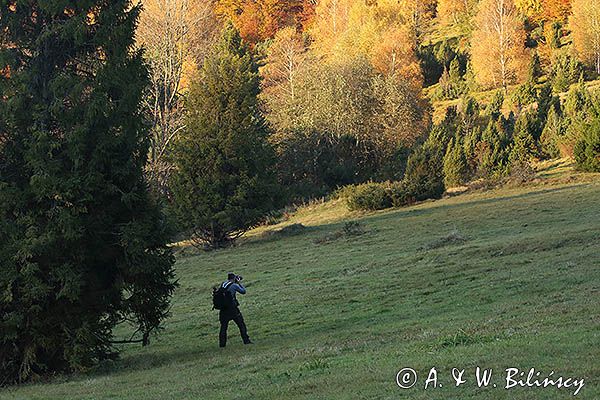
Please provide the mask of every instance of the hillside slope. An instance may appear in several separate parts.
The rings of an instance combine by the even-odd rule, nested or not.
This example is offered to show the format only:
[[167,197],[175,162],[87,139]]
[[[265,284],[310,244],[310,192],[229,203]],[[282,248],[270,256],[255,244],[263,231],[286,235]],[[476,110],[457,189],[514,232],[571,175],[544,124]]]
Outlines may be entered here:
[[[586,385],[576,398],[600,399],[600,335],[598,328],[600,321],[600,179],[591,182],[563,183],[472,193],[402,209],[359,216],[343,212],[341,203],[318,205],[291,219],[311,226],[295,235],[261,235],[234,249],[179,257],[177,272],[181,286],[174,297],[172,316],[161,335],[147,348],[128,347],[119,362],[107,363],[86,375],[55,378],[50,382],[0,390],[0,399],[398,399],[472,399],[564,399],[572,397],[573,389],[503,389],[502,371],[507,367],[535,368],[545,376],[553,369],[557,375],[585,377]],[[217,348],[218,321],[210,303],[210,289],[230,269],[245,276],[249,294],[239,297],[254,345],[242,346],[235,325],[231,325],[228,348]],[[493,368],[498,388],[478,389],[472,380],[474,367]],[[415,368],[420,374],[417,387],[402,391],[395,383],[396,372],[405,367]],[[442,388],[423,390],[425,374],[433,365],[439,369]],[[459,388],[453,387],[450,372],[453,367],[466,368],[469,381]],[[343,228],[348,217],[359,221],[360,227],[345,234]]]

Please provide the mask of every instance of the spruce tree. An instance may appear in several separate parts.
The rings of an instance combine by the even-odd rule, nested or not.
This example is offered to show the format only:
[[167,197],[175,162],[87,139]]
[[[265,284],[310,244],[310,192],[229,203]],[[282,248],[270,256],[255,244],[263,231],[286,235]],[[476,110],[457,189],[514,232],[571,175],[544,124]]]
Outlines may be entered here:
[[542,70],[540,58],[537,51],[534,51],[531,58],[528,68],[527,80],[532,83],[535,84],[539,78],[543,75],[543,70]]
[[499,119],[502,114],[502,108],[504,101],[504,94],[503,90],[497,90],[494,95],[491,101],[486,108],[486,112],[490,117],[494,121]]
[[582,171],[593,172],[600,172],[600,119],[596,118],[582,134],[582,136],[574,147],[574,156],[578,169]]
[[117,324],[127,322],[134,334],[132,341],[148,342],[149,334],[158,328],[168,312],[170,295],[174,289],[173,257],[166,245],[166,229],[158,209],[149,199],[142,172],[147,153],[146,131],[139,106],[147,75],[140,53],[133,50],[133,37],[139,10],[126,0],[84,0],[76,1],[0,1],[0,29],[9,45],[0,48],[0,101],[0,302],[0,384],[26,380],[34,375],[85,368],[102,358],[115,356],[113,330]]
[[415,149],[413,153],[408,158],[406,170],[402,183],[408,194],[414,200],[419,201],[434,198],[441,198],[445,189],[444,183],[443,166],[444,153],[442,145],[428,140],[422,145]]
[[540,139],[541,149],[543,156],[549,158],[556,158],[561,156],[559,147],[560,141],[565,131],[564,123],[560,109],[560,103],[559,105],[550,107]]
[[491,177],[498,177],[504,175],[507,171],[508,163],[508,159],[510,152],[510,132],[512,127],[512,123],[511,119],[506,119],[502,117],[498,120],[490,120],[486,128],[482,133],[481,140],[477,145],[478,171],[481,175]]
[[516,122],[513,137],[513,144],[510,156],[511,163],[518,162],[529,162],[538,153],[537,144],[535,139],[537,126],[537,116],[535,112],[530,111],[522,112]]
[[174,207],[182,223],[182,228],[189,230],[196,245],[214,248],[226,245],[258,222],[276,206],[279,191],[276,185],[273,171],[274,153],[267,140],[268,131],[258,105],[257,97],[260,83],[257,65],[249,49],[242,41],[238,32],[230,25],[224,31],[220,40],[204,63],[199,79],[193,83],[188,94],[186,127],[176,144],[174,153],[176,169],[172,184]]
[[468,166],[463,147],[458,138],[450,140],[444,159],[443,170],[444,168],[444,180],[446,188],[460,185],[465,183],[468,171]]
[[461,96],[465,91],[465,85],[460,69],[460,63],[457,56],[451,61],[450,65],[448,75],[449,73],[449,79],[451,86],[451,98],[457,98]]

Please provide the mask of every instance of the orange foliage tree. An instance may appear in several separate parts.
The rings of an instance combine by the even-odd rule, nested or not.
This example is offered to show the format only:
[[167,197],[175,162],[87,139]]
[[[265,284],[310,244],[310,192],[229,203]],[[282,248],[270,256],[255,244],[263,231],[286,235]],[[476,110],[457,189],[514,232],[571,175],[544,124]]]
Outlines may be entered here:
[[[542,16],[545,21],[557,21],[561,22],[565,21],[568,17],[571,11],[571,0],[541,0],[542,4]],[[588,2],[592,3],[597,0],[588,0]]]
[[419,61],[415,53],[415,40],[408,28],[404,26],[392,27],[382,33],[379,40],[374,44],[371,53],[371,58],[373,65],[377,71],[387,76],[394,75],[414,82],[416,86],[421,86],[423,82]]
[[274,37],[277,31],[287,26],[294,26],[300,29],[309,20],[315,5],[312,1],[298,0],[217,0],[215,3],[215,13],[223,19],[231,20],[239,31],[243,39],[249,43],[254,44]]

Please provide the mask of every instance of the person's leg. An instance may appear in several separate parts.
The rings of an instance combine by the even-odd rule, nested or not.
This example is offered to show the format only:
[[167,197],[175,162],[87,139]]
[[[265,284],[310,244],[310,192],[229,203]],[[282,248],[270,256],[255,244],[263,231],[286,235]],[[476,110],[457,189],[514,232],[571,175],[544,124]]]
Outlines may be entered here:
[[228,315],[225,313],[221,311],[219,316],[220,324],[219,341],[219,345],[220,347],[224,347],[226,346],[227,338],[227,332],[228,324],[230,319]]
[[238,327],[240,331],[240,334],[245,344],[251,343],[251,341],[248,335],[247,330],[242,314],[238,311],[234,317],[233,318],[234,321]]

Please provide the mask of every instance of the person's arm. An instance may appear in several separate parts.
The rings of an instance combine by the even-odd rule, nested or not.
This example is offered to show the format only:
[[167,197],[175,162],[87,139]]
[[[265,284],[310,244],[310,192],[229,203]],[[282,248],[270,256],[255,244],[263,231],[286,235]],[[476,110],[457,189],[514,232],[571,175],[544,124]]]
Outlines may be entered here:
[[242,284],[238,282],[233,285],[234,290],[241,294],[246,294],[246,290],[242,285]]

